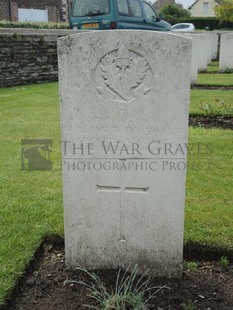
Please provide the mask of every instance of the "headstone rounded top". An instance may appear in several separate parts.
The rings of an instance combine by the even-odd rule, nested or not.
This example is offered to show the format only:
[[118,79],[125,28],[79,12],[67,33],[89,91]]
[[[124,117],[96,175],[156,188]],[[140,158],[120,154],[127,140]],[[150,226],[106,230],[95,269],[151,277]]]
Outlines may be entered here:
[[184,40],[184,41],[188,42],[187,38],[185,37],[184,33],[174,33],[169,31],[165,32],[146,30],[121,29],[117,29],[119,30],[100,30],[84,31],[76,32],[72,34],[68,34],[67,36],[63,36],[59,38],[58,37],[58,42],[63,42],[72,41],[74,42],[80,39],[80,37],[86,37],[84,38],[92,37],[96,36],[96,37],[105,35],[103,36],[107,37],[108,36],[114,40],[113,38],[118,36],[121,37],[126,36],[133,35],[135,39],[146,36],[152,37],[163,38],[166,40],[170,40],[172,37],[175,38],[180,41]]

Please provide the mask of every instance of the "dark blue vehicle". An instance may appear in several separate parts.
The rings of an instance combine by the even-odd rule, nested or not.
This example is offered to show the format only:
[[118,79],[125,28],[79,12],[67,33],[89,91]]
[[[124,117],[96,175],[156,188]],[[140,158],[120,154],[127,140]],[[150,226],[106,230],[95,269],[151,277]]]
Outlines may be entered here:
[[70,15],[70,25],[71,29],[86,30],[98,30],[121,29],[139,29],[146,30],[167,31],[171,31],[171,25],[159,17],[151,5],[146,0],[73,0]]

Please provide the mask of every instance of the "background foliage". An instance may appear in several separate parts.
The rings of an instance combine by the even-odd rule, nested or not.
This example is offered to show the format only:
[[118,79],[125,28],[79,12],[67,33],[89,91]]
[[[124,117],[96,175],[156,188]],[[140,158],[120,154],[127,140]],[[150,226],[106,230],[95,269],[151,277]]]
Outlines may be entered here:
[[233,30],[233,22],[224,22],[219,19],[220,18],[212,17],[197,17],[181,18],[177,18],[173,16],[168,16],[164,18],[164,19],[173,25],[177,23],[185,22],[194,24],[196,29],[200,29],[200,30],[208,28],[209,30],[220,29],[229,29]]
[[191,14],[188,10],[184,9],[180,6],[176,4],[165,4],[160,11],[160,14],[162,14],[166,20],[167,17],[180,18],[187,18],[191,16]]
[[233,0],[222,0],[222,2],[218,5],[215,6],[215,12],[217,16],[221,22],[229,22],[233,23]]

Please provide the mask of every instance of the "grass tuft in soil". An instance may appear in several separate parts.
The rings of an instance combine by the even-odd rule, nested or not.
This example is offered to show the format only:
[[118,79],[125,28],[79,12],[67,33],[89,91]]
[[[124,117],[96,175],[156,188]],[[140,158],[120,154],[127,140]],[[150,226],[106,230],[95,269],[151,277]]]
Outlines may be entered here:
[[[53,245],[44,244],[41,250],[40,258],[34,262],[34,266],[24,278],[23,283],[18,291],[18,296],[10,302],[0,310],[32,310],[62,310],[66,309],[73,310],[82,309],[87,309],[86,305],[95,309],[100,309],[104,310],[111,309],[121,310],[126,309],[130,310],[149,309],[159,310],[197,309],[204,310],[208,309],[215,310],[233,310],[233,296],[232,292],[233,282],[233,264],[229,262],[224,267],[221,261],[192,261],[184,263],[184,270],[182,279],[151,278],[138,276],[136,271],[131,274],[117,270],[102,270],[88,271],[80,269],[72,271],[66,269],[65,265],[64,250],[61,243]],[[140,304],[140,298],[132,300],[129,292],[137,293],[141,280],[141,292],[144,292],[143,304]],[[105,304],[100,301],[98,296],[110,297]],[[148,295],[148,291],[155,286],[156,295]],[[97,288],[100,284],[102,291],[97,292]],[[94,291],[97,298],[91,296]],[[152,297],[147,301],[148,296]],[[121,294],[122,291],[127,294]],[[115,304],[120,301],[119,305]]]

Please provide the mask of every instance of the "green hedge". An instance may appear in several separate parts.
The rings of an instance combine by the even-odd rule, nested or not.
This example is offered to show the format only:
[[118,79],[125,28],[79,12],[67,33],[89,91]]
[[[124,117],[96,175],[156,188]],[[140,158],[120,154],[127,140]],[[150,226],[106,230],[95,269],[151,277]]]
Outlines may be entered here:
[[172,16],[166,16],[165,19],[167,21],[173,25],[177,23],[183,22],[192,23],[195,25],[196,29],[206,29],[208,26],[209,30],[220,29],[232,29],[233,31],[233,23],[227,22],[222,23],[220,20],[215,17],[190,17],[185,19],[181,19],[175,18]]
[[230,29],[232,28],[233,30],[233,23],[225,22],[226,23],[221,23],[220,20],[215,17],[191,17],[182,21],[192,23],[195,25],[196,29],[206,29],[208,26],[209,30],[210,30],[226,28]]
[[63,22],[59,23],[45,22],[16,22],[4,21],[0,21],[0,28],[25,28],[44,29],[69,29],[69,23],[65,23]]

